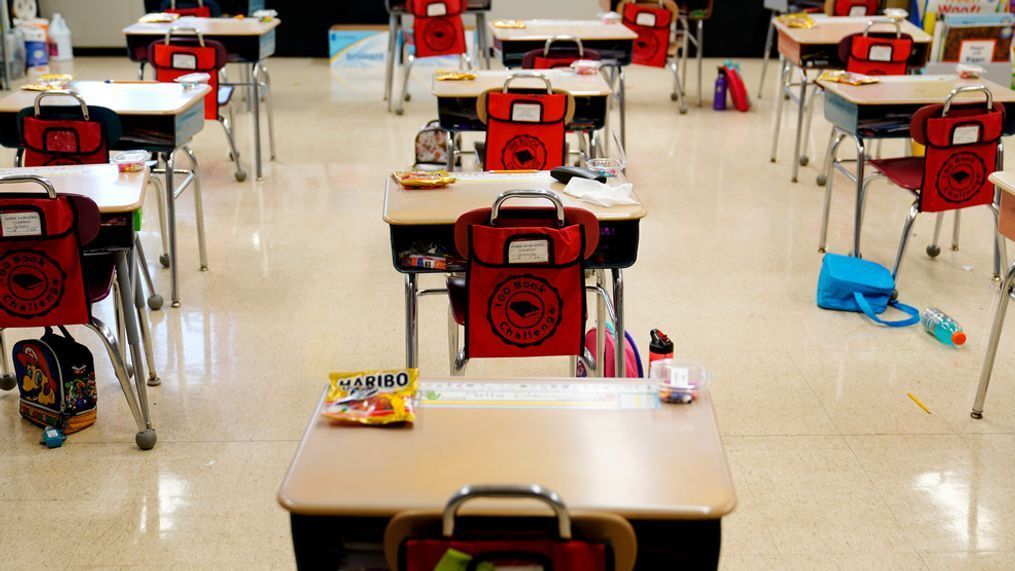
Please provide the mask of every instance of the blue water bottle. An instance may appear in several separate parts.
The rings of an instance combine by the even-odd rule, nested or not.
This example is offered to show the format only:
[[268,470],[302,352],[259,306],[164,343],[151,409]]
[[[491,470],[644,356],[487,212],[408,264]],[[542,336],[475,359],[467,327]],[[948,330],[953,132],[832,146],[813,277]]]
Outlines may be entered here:
[[713,103],[713,110],[726,110],[727,90],[727,79],[723,68],[719,68],[719,73],[715,83],[715,89]]
[[934,308],[928,308],[923,311],[921,317],[921,322],[925,331],[932,335],[942,343],[954,347],[962,346],[966,341],[966,335],[963,331],[962,327],[953,319],[938,309]]

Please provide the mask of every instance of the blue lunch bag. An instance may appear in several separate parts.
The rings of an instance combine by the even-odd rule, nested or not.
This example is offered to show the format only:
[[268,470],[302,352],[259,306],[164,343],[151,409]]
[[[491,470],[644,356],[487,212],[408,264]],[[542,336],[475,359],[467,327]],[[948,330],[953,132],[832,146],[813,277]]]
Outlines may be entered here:
[[[920,314],[918,309],[894,300],[895,283],[890,271],[880,264],[858,258],[829,253],[824,256],[817,288],[817,305],[824,309],[858,312],[862,312],[874,322],[891,327],[906,327],[920,322]],[[908,318],[896,321],[887,321],[877,317],[890,306],[907,314]]]

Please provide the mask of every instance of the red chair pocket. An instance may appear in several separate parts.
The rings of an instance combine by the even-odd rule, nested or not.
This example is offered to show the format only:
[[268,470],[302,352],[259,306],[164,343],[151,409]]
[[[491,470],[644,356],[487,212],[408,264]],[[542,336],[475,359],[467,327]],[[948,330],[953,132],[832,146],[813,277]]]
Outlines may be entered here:
[[561,228],[533,227],[503,228],[475,225],[470,228],[470,253],[467,274],[466,357],[523,357],[577,355],[582,352],[585,314],[584,274],[583,265],[585,243],[582,226],[576,224]]
[[211,90],[205,98],[205,119],[216,120],[218,117],[218,91],[219,83],[218,72],[225,64],[225,49],[219,43],[207,41],[205,46],[201,46],[198,42],[188,39],[187,42],[194,41],[193,45],[189,44],[167,44],[161,41],[151,44],[148,58],[156,71],[156,79],[161,82],[172,82],[179,77],[198,72],[208,73],[210,77],[208,84]]
[[99,164],[109,162],[108,146],[103,130],[103,126],[99,122],[76,119],[49,119],[31,116],[25,117],[22,125],[25,150],[24,165],[29,166],[38,166],[84,164]]
[[907,61],[912,51],[913,41],[909,36],[897,37],[893,34],[889,35],[852,35],[847,61],[847,71],[872,75],[905,75],[907,66]]
[[875,15],[880,5],[880,0],[835,0],[833,16],[858,16]]
[[27,327],[63,324],[81,324],[90,322],[90,307],[85,293],[79,237],[76,231],[77,217],[73,202],[67,197],[52,198],[33,198],[5,199],[0,206],[0,327]]
[[969,114],[970,109],[957,110],[953,108],[951,115],[927,119],[923,132],[927,147],[922,188],[920,195],[920,211],[933,212],[989,204],[994,200],[994,187],[987,177],[996,170],[997,150],[1003,127],[1003,111],[995,107],[994,111]]
[[665,67],[667,62],[670,40],[670,30],[673,19],[673,13],[668,9],[655,6],[638,4],[628,4],[623,7],[623,24],[637,33],[638,37],[634,41],[634,47],[632,57],[632,63],[655,67]]
[[487,114],[487,130],[484,167],[488,170],[545,170],[566,164],[566,120],[569,100],[567,94],[530,94],[491,92],[486,94]]

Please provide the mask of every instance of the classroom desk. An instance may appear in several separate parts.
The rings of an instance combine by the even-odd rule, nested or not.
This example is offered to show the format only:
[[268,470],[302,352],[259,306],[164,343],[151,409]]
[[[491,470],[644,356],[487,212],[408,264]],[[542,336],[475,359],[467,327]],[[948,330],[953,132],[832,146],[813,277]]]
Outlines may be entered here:
[[[437,97],[438,117],[442,128],[452,132],[475,131],[486,131],[486,126],[479,119],[476,109],[477,98],[488,90],[501,88],[513,72],[508,70],[476,71],[476,80],[456,81],[436,81],[436,74],[431,92]],[[588,134],[590,142],[590,158],[595,158],[596,150],[594,132],[604,128],[607,122],[608,98],[613,93],[602,74],[580,75],[569,69],[538,70],[539,75],[546,77],[554,88],[566,91],[575,98],[575,114],[568,130]],[[545,89],[544,84],[538,79],[515,80],[514,87],[530,87]],[[454,157],[449,153],[449,160]],[[454,168],[451,162],[449,169]]]
[[504,66],[510,68],[520,67],[525,54],[533,50],[544,48],[547,40],[562,35],[576,37],[582,41],[584,48],[595,50],[599,52],[605,64],[615,71],[617,82],[617,97],[619,105],[621,138],[622,144],[626,146],[626,86],[624,66],[631,64],[634,40],[638,37],[636,33],[622,24],[605,24],[598,20],[568,20],[535,19],[524,20],[525,28],[498,28],[495,22],[490,22],[489,26],[494,42],[495,52],[499,53]]
[[[301,568],[337,567],[344,542],[379,543],[388,520],[402,510],[443,507],[450,495],[464,485],[480,483],[539,484],[557,492],[570,510],[610,512],[629,519],[639,537],[639,562],[652,569],[646,549],[654,540],[672,551],[664,560],[673,566],[684,551],[694,552],[688,569],[717,566],[722,518],[734,510],[736,499],[709,393],[703,390],[692,405],[662,405],[651,410],[571,410],[536,408],[446,408],[422,404],[415,427],[388,429],[335,427],[320,415],[319,402],[278,493],[278,501],[290,514],[297,562]],[[434,382],[468,384],[467,390],[480,390],[495,379],[473,380],[434,378]],[[523,380],[530,386],[574,382],[574,379]],[[580,381],[584,383],[638,382],[628,379],[617,381]],[[336,461],[343,458],[365,461]]]
[[761,78],[759,84],[758,99],[762,98],[768,64],[775,35],[775,23],[777,16],[792,12],[819,8],[824,5],[824,0],[798,0],[791,2],[788,0],[764,0],[763,7],[771,12],[771,21],[766,35],[765,48],[761,73]]
[[[204,99],[211,87],[206,86],[190,89],[175,83],[110,83],[95,81],[73,81],[68,88],[75,91],[89,104],[108,108],[119,115],[124,133],[115,148],[122,149],[145,149],[162,156],[167,166],[165,170],[165,187],[168,192],[176,192],[178,187],[174,183],[174,174],[183,174],[175,168],[176,153],[181,149],[187,150],[187,144],[204,126]],[[0,145],[16,149],[20,144],[16,122],[17,115],[22,109],[33,106],[38,92],[18,90],[0,98]],[[166,200],[169,265],[172,277],[172,306],[179,307],[175,213],[174,200]],[[189,176],[180,187],[181,191],[193,179]],[[48,99],[46,104],[54,103]]]
[[[616,313],[615,330],[624,331],[624,307],[623,270],[633,265],[637,259],[640,221],[647,213],[642,204],[604,208],[580,201],[563,193],[564,185],[553,180],[547,171],[533,174],[496,175],[485,173],[454,173],[460,179],[449,188],[436,190],[405,190],[390,176],[386,177],[383,218],[390,228],[393,264],[396,270],[405,275],[406,333],[406,367],[416,367],[418,360],[418,339],[417,306],[419,295],[418,280],[419,274],[464,271],[464,260],[457,259],[453,238],[454,225],[460,215],[472,209],[489,207],[502,192],[519,189],[540,189],[554,191],[566,206],[580,207],[592,211],[600,221],[600,244],[586,266],[597,273],[597,282],[605,289],[605,270],[611,270],[611,294]],[[427,268],[409,264],[408,257],[414,255],[433,255],[434,251],[446,258],[447,268]],[[624,343],[614,345],[617,370],[624,371]],[[544,204],[530,199],[512,200],[511,205]],[[602,361],[597,354],[597,376],[602,374]],[[599,323],[604,323],[601,305],[597,313]],[[624,183],[624,178],[616,178],[610,184]]]
[[[399,57],[399,49],[403,17],[407,14],[405,10],[406,0],[385,0],[385,5],[389,15],[389,40],[387,52],[384,101],[391,101],[395,64]],[[476,20],[477,50],[480,54],[485,68],[489,69],[489,50],[486,32],[486,14],[492,9],[492,0],[467,0],[467,13],[474,15]]]
[[[856,209],[854,216],[854,234],[853,253],[859,258],[862,220],[863,190],[865,182],[865,160],[838,160],[837,155],[838,145],[847,137],[853,141],[859,158],[865,156],[868,148],[864,140],[890,138],[906,138],[910,136],[910,121],[914,113],[926,104],[943,103],[953,89],[966,86],[983,85],[990,89],[995,101],[1006,106],[1004,135],[1015,135],[1015,91],[984,79],[964,80],[952,75],[925,75],[920,76],[892,76],[879,78],[879,83],[861,86],[857,86],[825,81],[817,82],[825,91],[825,117],[831,123],[838,134],[833,141],[826,159],[826,196],[830,195],[834,169],[841,171],[855,183],[857,196]],[[983,94],[971,93],[958,96],[955,102],[984,101]],[[822,225],[822,236],[819,251],[825,250],[826,217]],[[852,171],[844,165],[851,162],[856,164]]]
[[[149,45],[154,41],[165,38],[167,32],[173,28],[191,28],[196,30],[207,40],[213,40],[223,44],[229,55],[229,61],[249,65],[249,81],[233,82],[229,84],[249,88],[253,116],[254,156],[256,180],[263,180],[260,122],[260,88],[263,81],[270,91],[271,82],[265,60],[275,53],[276,42],[275,30],[282,22],[276,18],[266,22],[252,18],[237,19],[233,18],[202,18],[189,16],[180,18],[175,23],[147,23],[137,22],[123,29],[128,48],[128,54],[131,60],[139,63],[139,77],[143,75]],[[275,159],[272,110],[269,103],[268,110],[270,158]]]
[[[837,54],[839,44],[843,38],[856,33],[862,33],[872,20],[887,21],[886,17],[833,17],[813,15],[815,26],[809,29],[791,28],[776,18],[773,24],[778,34],[778,50],[780,55],[781,69],[775,108],[775,119],[770,161],[776,161],[781,120],[785,95],[797,102],[798,110],[792,170],[792,181],[797,183],[799,168],[809,163],[809,158],[801,153],[808,143],[814,96],[808,97],[808,88],[816,85],[815,80],[809,77],[808,70],[819,71],[842,66]],[[914,45],[907,65],[912,69],[924,67],[929,55],[931,36],[908,21],[901,21],[901,31],[913,37]],[[874,30],[879,31],[894,29],[888,24],[879,24]],[[800,73],[799,83],[793,84],[793,69]],[[793,93],[793,86],[799,86],[799,94]]]
[[[135,241],[135,217],[143,204],[149,175],[146,169],[135,173],[120,173],[114,164],[0,169],[0,176],[33,174],[45,177],[59,194],[75,194],[85,196],[93,200],[100,209],[101,225],[97,238],[83,248],[85,256],[114,253],[116,266],[116,281],[121,293],[123,320],[134,373],[135,386],[132,394],[126,398],[140,434],[153,429],[146,389],[144,362],[151,354],[150,335],[145,314],[143,297],[138,281]],[[27,182],[1,185],[0,192],[38,192],[42,189],[38,184]],[[149,384],[157,384],[153,363],[149,361]],[[3,367],[7,368],[7,356],[3,355]],[[156,442],[152,433],[151,446]]]

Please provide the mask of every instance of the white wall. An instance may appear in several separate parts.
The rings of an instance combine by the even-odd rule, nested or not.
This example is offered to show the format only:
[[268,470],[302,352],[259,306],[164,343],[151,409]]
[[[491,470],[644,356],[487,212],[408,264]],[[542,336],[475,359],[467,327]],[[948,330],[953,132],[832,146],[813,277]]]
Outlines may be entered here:
[[492,18],[508,19],[563,18],[594,18],[599,8],[599,0],[493,0]]
[[126,45],[122,32],[123,28],[137,21],[144,13],[142,0],[39,0],[41,16],[50,19],[53,13],[59,12],[71,28],[74,47],[114,47]]

